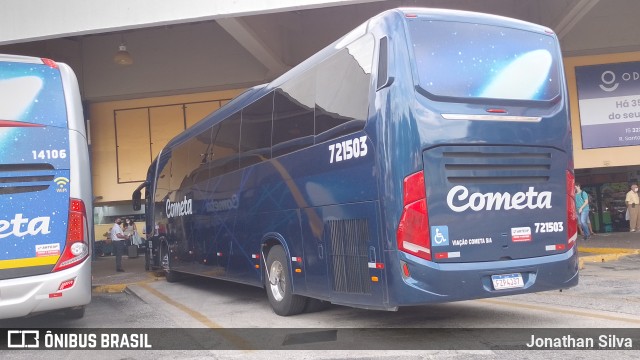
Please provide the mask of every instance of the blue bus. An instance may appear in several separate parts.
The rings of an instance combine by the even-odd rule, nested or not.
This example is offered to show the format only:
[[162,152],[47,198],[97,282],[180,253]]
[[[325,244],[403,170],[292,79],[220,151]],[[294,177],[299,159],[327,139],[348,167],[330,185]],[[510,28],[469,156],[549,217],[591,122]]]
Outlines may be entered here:
[[573,187],[572,144],[565,79],[557,36],[548,28],[513,19],[471,12],[410,8],[382,12],[267,85],[255,86],[170,141],[151,164],[146,181],[133,193],[134,206],[140,207],[145,188],[147,234],[153,233],[154,264],[165,270],[169,282],[187,273],[223,279],[265,288],[273,310],[280,315],[293,315],[329,302],[361,308],[395,310],[404,306],[518,294],[572,287],[579,283]]
[[76,76],[68,65],[47,59],[0,54],[0,319],[19,317],[52,310],[62,310],[70,318],[82,317],[91,298],[91,260],[89,255],[93,237],[92,194],[88,147],[80,95]]

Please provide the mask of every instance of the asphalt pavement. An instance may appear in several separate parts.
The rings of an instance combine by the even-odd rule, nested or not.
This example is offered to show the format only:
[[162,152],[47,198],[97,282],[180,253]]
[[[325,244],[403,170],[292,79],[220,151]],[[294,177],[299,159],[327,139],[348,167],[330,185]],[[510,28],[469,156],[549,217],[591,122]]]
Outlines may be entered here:
[[158,277],[154,271],[145,271],[145,258],[143,250],[139,250],[139,255],[136,257],[130,257],[125,254],[122,258],[122,266],[125,272],[117,272],[115,264],[115,256],[111,255],[101,256],[97,256],[93,259],[92,268],[93,292],[121,292],[125,290],[128,285],[145,282],[161,280],[163,277]]
[[[162,275],[156,272],[145,270],[145,262],[144,253],[140,249],[138,257],[130,257],[123,255],[122,263],[125,272],[116,272],[115,261],[115,256],[98,256],[94,258],[92,266],[93,282],[93,292],[122,292],[130,285],[140,283],[157,281],[162,280]],[[615,232],[613,233],[599,233],[592,236],[586,242],[579,236],[578,245],[581,269],[591,262],[598,262],[615,261],[621,257],[640,253],[640,232]]]

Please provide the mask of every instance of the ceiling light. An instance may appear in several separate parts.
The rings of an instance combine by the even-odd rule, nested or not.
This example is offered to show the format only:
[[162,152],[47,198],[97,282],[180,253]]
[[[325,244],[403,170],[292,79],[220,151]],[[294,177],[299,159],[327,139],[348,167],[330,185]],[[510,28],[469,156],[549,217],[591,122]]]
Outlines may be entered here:
[[119,45],[118,50],[113,59],[113,60],[116,64],[125,66],[133,64],[133,59],[130,54],[127,50],[126,45],[123,40],[123,42]]

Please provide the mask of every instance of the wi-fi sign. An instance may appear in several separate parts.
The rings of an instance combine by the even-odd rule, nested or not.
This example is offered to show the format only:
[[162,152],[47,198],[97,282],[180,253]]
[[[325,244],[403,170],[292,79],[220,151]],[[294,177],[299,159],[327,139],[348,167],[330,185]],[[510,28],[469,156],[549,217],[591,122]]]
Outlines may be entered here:
[[63,187],[69,183],[69,179],[65,177],[58,177],[54,179],[54,181],[58,186],[60,189],[65,188]]

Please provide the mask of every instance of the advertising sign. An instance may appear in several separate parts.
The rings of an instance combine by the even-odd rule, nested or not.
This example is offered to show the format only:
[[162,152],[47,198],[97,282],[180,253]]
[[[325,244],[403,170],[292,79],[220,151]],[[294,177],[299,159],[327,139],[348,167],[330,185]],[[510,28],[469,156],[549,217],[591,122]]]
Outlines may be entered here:
[[576,67],[576,76],[579,104],[583,149],[640,145],[640,62],[624,62],[626,63],[606,64]]

